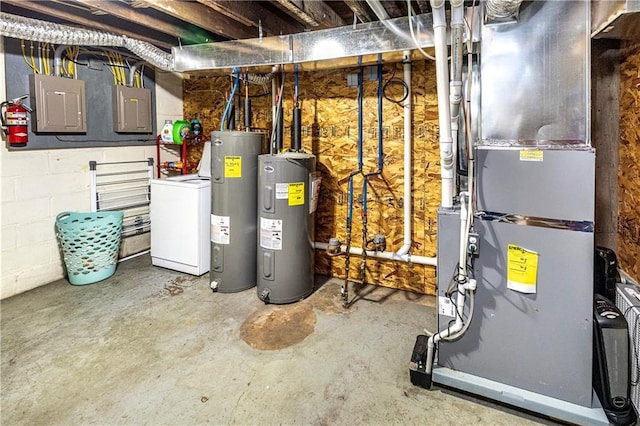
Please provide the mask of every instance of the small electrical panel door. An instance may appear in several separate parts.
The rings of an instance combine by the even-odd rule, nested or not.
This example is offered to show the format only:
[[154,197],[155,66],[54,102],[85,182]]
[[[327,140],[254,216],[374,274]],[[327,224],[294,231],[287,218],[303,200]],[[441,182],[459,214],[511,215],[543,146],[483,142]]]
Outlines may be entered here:
[[128,87],[119,85],[113,87],[113,109],[114,131],[120,133],[152,133],[151,105],[151,92],[149,89]]
[[81,80],[37,74],[29,75],[31,104],[33,111],[33,131],[41,133],[87,133],[86,114],[85,82]]

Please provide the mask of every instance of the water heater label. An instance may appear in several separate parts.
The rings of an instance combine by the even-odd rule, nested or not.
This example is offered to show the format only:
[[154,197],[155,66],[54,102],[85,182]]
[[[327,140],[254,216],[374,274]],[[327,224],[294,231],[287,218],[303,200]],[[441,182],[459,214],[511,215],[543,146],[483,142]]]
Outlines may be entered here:
[[289,184],[287,183],[276,183],[276,199],[288,199],[289,195]]
[[218,244],[222,244],[226,245],[230,244],[230,216],[219,216],[211,214],[211,241]]
[[304,205],[305,199],[305,186],[304,182],[295,182],[293,183],[289,183],[288,190],[288,205],[291,206]]
[[524,293],[536,293],[537,281],[538,257],[538,253],[513,244],[508,244],[507,253],[507,287],[512,290],[518,291]]
[[282,250],[282,220],[274,219],[267,219],[261,217],[260,221],[261,225],[260,230],[260,245],[262,248],[274,250]]
[[224,178],[242,178],[242,156],[225,156],[224,171]]

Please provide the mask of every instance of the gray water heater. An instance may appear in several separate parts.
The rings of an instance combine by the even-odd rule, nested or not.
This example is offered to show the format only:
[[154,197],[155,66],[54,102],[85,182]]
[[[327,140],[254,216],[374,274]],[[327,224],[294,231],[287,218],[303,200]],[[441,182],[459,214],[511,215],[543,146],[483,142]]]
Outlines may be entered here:
[[255,286],[256,278],[256,191],[258,157],[260,153],[263,135],[259,133],[232,131],[213,131],[211,136],[211,257],[210,278],[212,290],[222,292],[239,292]]
[[309,295],[313,291],[314,279],[314,213],[316,208],[320,186],[320,178],[316,171],[316,160],[314,155],[292,152],[275,155],[263,155],[259,156],[258,201],[258,235],[259,241],[257,253],[258,264],[257,289],[259,298],[266,303],[282,304],[298,301]]

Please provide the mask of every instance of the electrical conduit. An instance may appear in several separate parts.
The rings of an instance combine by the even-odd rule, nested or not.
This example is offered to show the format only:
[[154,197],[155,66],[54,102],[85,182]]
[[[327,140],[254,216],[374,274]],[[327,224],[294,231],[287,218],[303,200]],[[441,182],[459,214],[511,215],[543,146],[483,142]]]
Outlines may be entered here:
[[[462,76],[463,54],[463,36],[464,32],[463,11],[463,0],[451,0],[451,5],[452,9],[451,16],[451,80],[449,84],[450,93],[449,98],[450,106],[452,142],[452,150],[453,158],[456,158],[458,150],[460,106],[462,99]],[[455,182],[456,166],[452,167],[453,182]]]

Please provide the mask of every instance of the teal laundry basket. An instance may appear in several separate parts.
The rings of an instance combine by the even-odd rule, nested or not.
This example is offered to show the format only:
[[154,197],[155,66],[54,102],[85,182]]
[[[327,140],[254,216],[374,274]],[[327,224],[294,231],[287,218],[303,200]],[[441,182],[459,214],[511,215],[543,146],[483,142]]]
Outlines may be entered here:
[[94,283],[105,279],[114,274],[116,268],[121,239],[121,232],[123,217],[123,211],[107,211],[87,213],[61,212],[56,218],[56,234],[61,247],[70,283],[74,285],[82,285]]

